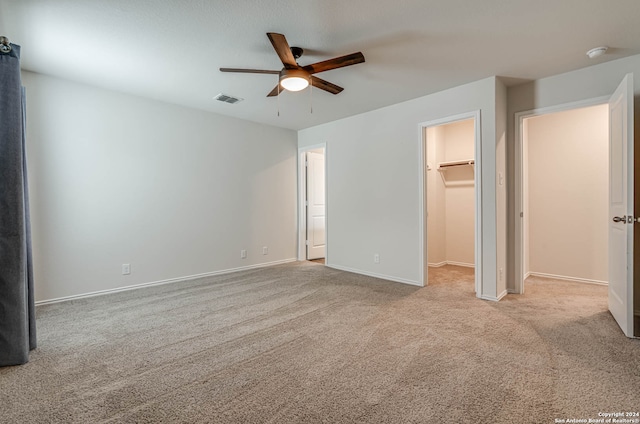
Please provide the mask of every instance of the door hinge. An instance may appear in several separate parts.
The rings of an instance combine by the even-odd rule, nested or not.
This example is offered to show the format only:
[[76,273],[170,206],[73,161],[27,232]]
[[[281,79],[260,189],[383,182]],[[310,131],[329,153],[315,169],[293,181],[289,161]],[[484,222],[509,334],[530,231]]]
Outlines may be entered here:
[[522,219],[523,215],[523,212],[520,212],[520,216]]
[[305,240],[305,245],[308,246],[309,244],[309,240]]
[[305,167],[308,167],[308,162],[309,161],[305,160],[305,165],[304,163]]
[[309,203],[306,199],[305,201],[305,206],[308,206],[309,204]]

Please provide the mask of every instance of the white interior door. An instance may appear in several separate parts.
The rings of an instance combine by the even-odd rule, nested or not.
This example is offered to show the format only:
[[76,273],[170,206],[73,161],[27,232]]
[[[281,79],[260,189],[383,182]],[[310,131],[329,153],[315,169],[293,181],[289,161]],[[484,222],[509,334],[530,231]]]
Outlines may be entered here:
[[324,154],[313,152],[307,152],[307,170],[306,174],[307,184],[307,259],[316,259],[325,257],[325,166]]
[[610,311],[625,335],[629,337],[633,337],[633,230],[634,224],[633,195],[634,162],[633,139],[633,74],[628,74],[624,79],[610,99],[609,103],[610,133],[610,152],[609,183],[610,187],[609,216],[609,270],[608,303]]

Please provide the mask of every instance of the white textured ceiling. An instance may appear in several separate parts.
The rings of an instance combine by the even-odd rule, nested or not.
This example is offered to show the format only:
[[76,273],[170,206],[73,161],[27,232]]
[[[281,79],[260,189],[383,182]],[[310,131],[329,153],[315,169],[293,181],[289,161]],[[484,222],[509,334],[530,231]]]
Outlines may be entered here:
[[[509,77],[519,80],[536,79],[640,53],[640,0],[296,0],[0,0],[0,33],[22,47],[22,69],[285,128],[300,129],[368,111],[494,75]],[[362,50],[367,62],[322,73],[317,76],[346,88],[336,96],[319,90],[283,93],[279,99],[265,96],[277,83],[276,75],[220,73],[217,68],[230,67],[279,70],[282,66],[265,33],[278,32],[285,34],[290,45],[304,47],[305,55],[297,61],[303,65]],[[608,54],[590,61],[584,52],[599,45],[611,46]],[[234,105],[214,101],[212,97],[221,92],[246,99]]]

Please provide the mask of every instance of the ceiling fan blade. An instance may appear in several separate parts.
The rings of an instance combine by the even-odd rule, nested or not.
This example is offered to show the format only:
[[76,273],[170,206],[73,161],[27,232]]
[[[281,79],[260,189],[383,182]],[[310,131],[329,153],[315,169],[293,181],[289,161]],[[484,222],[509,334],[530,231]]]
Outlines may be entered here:
[[359,52],[331,59],[313,64],[302,67],[305,70],[311,74],[322,72],[343,67],[365,62],[364,55],[360,52]]
[[314,76],[311,76],[311,82],[314,87],[321,89],[333,94],[338,94],[344,90],[343,87],[341,87],[329,82]]
[[289,69],[298,68],[296,61],[292,53],[289,45],[284,35],[276,33],[267,33],[267,35],[285,68]]
[[281,87],[279,87],[279,83],[267,96],[268,97],[272,97],[277,96],[285,90]]
[[273,70],[257,70],[253,69],[231,68],[220,68],[220,71],[223,72],[245,73],[271,74],[279,74],[280,72],[281,71]]

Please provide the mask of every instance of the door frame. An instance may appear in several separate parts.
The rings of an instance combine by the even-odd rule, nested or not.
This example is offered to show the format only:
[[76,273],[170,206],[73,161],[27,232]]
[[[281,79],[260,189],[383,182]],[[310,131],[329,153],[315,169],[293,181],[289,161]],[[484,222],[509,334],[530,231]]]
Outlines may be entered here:
[[307,216],[306,199],[307,195],[306,180],[307,168],[305,164],[307,152],[319,149],[323,149],[324,153],[325,175],[324,181],[325,189],[325,265],[329,264],[329,259],[328,204],[328,171],[327,160],[328,154],[327,143],[317,144],[298,148],[298,260],[303,261],[307,260],[307,251],[306,246],[307,234]]
[[481,298],[483,285],[482,260],[482,189],[482,163],[481,159],[482,145],[481,122],[481,110],[477,110],[420,123],[419,166],[420,171],[419,190],[419,203],[420,207],[419,214],[420,219],[419,226],[419,232],[422,238],[420,246],[420,280],[423,286],[428,285],[428,238],[426,221],[427,213],[427,148],[427,128],[448,124],[470,119],[474,119],[474,170],[475,214],[474,230],[475,234],[474,247],[475,292],[477,297]]
[[515,113],[515,154],[514,167],[515,205],[513,219],[514,217],[515,243],[514,249],[515,257],[515,289],[508,289],[508,293],[524,294],[524,255],[525,251],[524,240],[524,190],[524,120],[532,117],[578,109],[605,104],[609,102],[610,96],[603,96],[574,102],[567,103],[524,111]]

